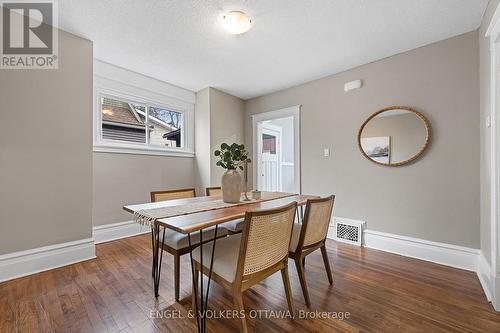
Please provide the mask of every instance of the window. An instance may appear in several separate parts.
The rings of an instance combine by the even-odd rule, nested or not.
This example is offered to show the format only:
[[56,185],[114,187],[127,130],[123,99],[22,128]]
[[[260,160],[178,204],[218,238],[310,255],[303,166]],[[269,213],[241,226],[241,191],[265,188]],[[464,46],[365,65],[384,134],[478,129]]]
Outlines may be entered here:
[[167,147],[182,147],[182,113],[163,108],[150,106],[148,109],[148,120],[150,128],[149,133],[149,143],[154,146]]
[[93,150],[97,152],[103,152],[194,157],[194,116],[195,96],[193,92],[108,64],[98,61],[94,61],[94,127]]
[[269,153],[273,155],[277,154],[276,153],[276,136],[271,135],[267,134],[262,134],[262,153]]
[[111,140],[125,142],[140,143],[147,144],[146,135],[146,123],[145,118],[146,110],[146,106],[135,103],[131,103],[121,100],[108,97],[101,97],[101,117],[102,139],[107,140]]
[[102,140],[108,140],[120,142],[144,144],[151,146],[159,147],[182,148],[183,116],[181,112],[175,111],[165,107],[159,107],[133,102],[126,101],[118,98],[106,96],[102,96],[100,100],[101,110],[101,126]]
[[98,147],[129,149],[133,153],[148,151],[162,154],[172,152],[192,154],[187,144],[185,121],[188,115],[185,111],[168,106],[125,98],[110,94],[100,93],[98,99],[98,128],[96,132]]

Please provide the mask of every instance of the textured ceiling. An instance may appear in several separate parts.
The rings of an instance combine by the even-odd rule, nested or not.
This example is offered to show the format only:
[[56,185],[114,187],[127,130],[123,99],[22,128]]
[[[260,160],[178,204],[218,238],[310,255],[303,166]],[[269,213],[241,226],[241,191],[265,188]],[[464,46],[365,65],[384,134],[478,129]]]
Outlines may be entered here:
[[[258,96],[342,71],[392,55],[476,29],[480,24],[487,0],[249,0],[245,1],[201,0],[59,0],[60,28],[94,41],[94,56],[99,59],[195,91],[211,86],[243,98]],[[224,12],[237,9],[247,12],[255,23],[253,29],[242,35],[232,35],[223,30],[219,20]]]

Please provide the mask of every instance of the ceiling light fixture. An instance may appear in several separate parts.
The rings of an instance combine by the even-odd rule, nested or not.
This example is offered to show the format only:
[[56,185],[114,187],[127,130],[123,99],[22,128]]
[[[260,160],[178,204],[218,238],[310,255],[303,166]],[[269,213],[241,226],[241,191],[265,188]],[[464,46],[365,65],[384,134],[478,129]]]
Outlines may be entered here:
[[223,16],[222,20],[222,24],[225,30],[233,34],[242,34],[246,32],[251,29],[253,23],[250,17],[243,12],[239,11],[231,11]]

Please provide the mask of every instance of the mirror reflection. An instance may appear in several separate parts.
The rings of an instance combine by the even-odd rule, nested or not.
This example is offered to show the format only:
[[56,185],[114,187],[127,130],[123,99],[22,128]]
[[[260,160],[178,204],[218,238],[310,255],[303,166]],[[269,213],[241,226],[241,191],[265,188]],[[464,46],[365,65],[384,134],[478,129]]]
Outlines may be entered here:
[[424,117],[411,109],[391,108],[378,113],[367,121],[361,129],[359,137],[359,144],[365,156],[374,162],[385,165],[391,165],[395,166],[409,163],[420,155],[426,147],[428,140],[428,126]]

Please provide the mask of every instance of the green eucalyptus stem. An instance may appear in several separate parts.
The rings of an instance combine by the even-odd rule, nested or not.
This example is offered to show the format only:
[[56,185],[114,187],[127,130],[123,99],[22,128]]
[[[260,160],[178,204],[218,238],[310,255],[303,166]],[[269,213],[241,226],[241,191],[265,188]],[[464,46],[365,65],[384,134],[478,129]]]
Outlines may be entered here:
[[244,165],[244,179],[245,183],[244,194],[244,201],[250,201],[247,194],[248,186],[248,160],[245,160]]
[[250,154],[246,151],[244,144],[240,144],[234,143],[230,145],[226,143],[222,143],[219,150],[215,150],[214,155],[220,159],[216,163],[216,165],[228,170],[238,170],[236,169],[244,170],[245,163],[251,163],[251,159],[247,156]]

